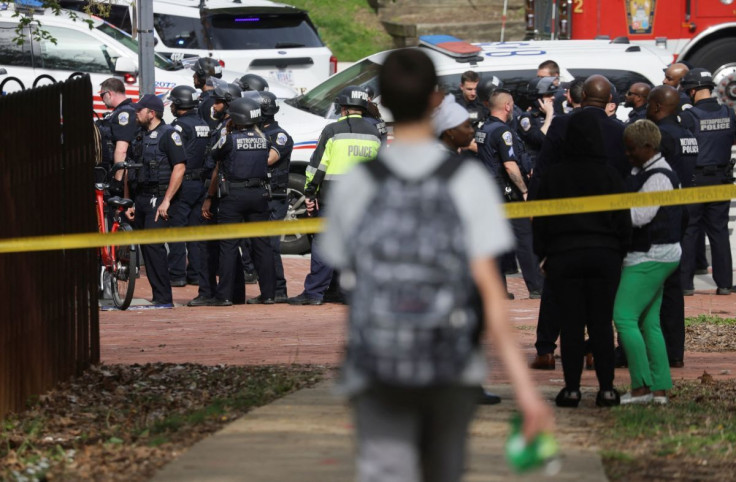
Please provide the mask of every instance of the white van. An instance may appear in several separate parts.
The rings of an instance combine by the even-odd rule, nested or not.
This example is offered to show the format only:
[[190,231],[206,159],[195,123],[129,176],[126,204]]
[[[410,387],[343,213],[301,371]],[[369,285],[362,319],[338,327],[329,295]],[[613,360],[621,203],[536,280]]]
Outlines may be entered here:
[[[265,0],[249,0],[244,2],[229,0],[153,0],[155,51],[173,60],[183,60],[190,57],[212,57],[220,60],[225,68],[244,74],[249,73],[260,75],[270,81],[277,81],[296,90],[300,94],[320,83],[337,70],[337,60],[322,41],[307,12],[292,6]],[[111,9],[108,21],[131,33],[136,24],[135,2],[130,0],[109,0]],[[85,0],[61,0],[60,4],[65,8],[79,10],[86,4]]]
[[[424,49],[433,61],[437,70],[440,87],[449,92],[458,91],[462,72],[473,69],[483,76],[496,75],[524,108],[525,95],[527,83],[536,76],[538,64],[546,60],[555,60],[561,67],[561,81],[570,81],[577,77],[586,77],[595,73],[605,75],[622,94],[633,82],[647,82],[653,85],[661,84],[662,70],[671,61],[671,55],[660,49],[628,44],[613,44],[603,40],[537,41],[469,44],[447,35],[421,36],[419,48]],[[377,76],[382,63],[388,52],[381,52],[363,59],[299,97],[284,100],[276,117],[280,124],[294,139],[290,180],[290,209],[286,219],[293,219],[304,215],[301,193],[305,182],[304,172],[323,128],[335,120],[334,101],[339,91],[349,85],[371,86],[376,94],[376,101],[380,109],[380,91],[378,87]],[[289,237],[282,245],[282,251],[296,253],[306,251],[309,247],[306,237]],[[383,118],[390,124],[390,112],[382,111]]]

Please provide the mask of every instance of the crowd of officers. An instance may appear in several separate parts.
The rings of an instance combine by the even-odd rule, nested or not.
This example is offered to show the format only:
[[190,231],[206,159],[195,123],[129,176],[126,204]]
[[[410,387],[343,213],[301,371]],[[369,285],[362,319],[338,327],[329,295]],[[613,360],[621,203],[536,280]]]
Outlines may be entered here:
[[[168,94],[173,121],[170,125],[163,120],[164,104],[160,97],[147,93],[136,104],[126,97],[124,84],[117,78],[106,79],[100,86],[99,95],[111,112],[97,122],[103,146],[102,165],[109,174],[109,194],[132,198],[135,206],[126,213],[135,229],[147,229],[274,220],[284,220],[288,209],[287,191],[293,140],[274,118],[279,108],[266,80],[254,74],[247,74],[230,84],[221,79],[221,67],[213,58],[200,58],[194,66],[193,86],[178,85]],[[234,304],[273,304],[318,305],[326,301],[342,302],[337,279],[316,253],[312,258],[312,269],[305,282],[304,293],[288,299],[280,249],[280,236],[267,238],[229,239],[201,242],[155,244],[142,245],[141,249],[153,295],[152,306],[164,308],[173,307],[172,288],[198,284],[198,295],[187,306],[230,306]],[[374,158],[387,135],[370,88],[349,87],[340,92],[336,104],[340,119],[323,132],[306,174],[306,205],[310,215],[320,216],[319,201],[329,189],[330,183],[356,163]],[[261,295],[245,299],[245,283],[258,281]],[[115,164],[124,164],[128,169],[112,169]]]
[[[113,77],[101,83],[99,94],[111,112],[97,123],[103,143],[102,166],[112,173],[114,164],[127,162],[128,170],[117,170],[109,181],[110,193],[130,197],[136,205],[127,213],[135,229],[146,229],[284,219],[287,209],[288,175],[293,139],[273,118],[279,109],[265,79],[249,73],[232,83],[222,82],[220,65],[214,59],[202,58],[194,65],[193,86],[179,85],[168,96],[174,120],[170,125],[163,121],[164,105],[162,98],[147,93],[136,104],[126,97],[123,83]],[[286,286],[280,254],[280,237],[250,239],[247,243],[238,239],[197,242],[143,245],[142,252],[153,295],[152,304],[156,307],[173,307],[172,286],[198,285],[198,295],[187,306],[226,306],[245,302],[246,265],[253,264],[262,295],[246,300],[250,303],[270,304],[286,298]]]
[[[468,71],[462,75],[456,101],[468,110],[475,137],[466,149],[472,151],[497,179],[506,202],[521,202],[534,198],[545,170],[559,162],[564,145],[575,141],[564,137],[571,114],[586,109],[599,116],[608,163],[625,179],[632,173],[623,144],[623,130],[641,118],[656,123],[662,136],[658,149],[677,174],[681,187],[708,186],[733,183],[732,147],[736,140],[736,118],[733,110],[713,97],[714,81],[707,70],[680,63],[670,65],[664,72],[663,84],[655,87],[639,81],[630,85],[623,96],[619,96],[614,85],[603,76],[598,75],[564,84],[559,81],[559,66],[552,60],[539,65],[537,77],[530,82],[525,95],[531,96],[532,106],[521,112],[512,95],[497,78]],[[694,295],[693,276],[707,271],[704,236],[708,236],[711,248],[712,270],[717,295],[728,295],[733,292],[733,270],[728,228],[729,201],[687,204],[685,227],[681,237],[682,253],[680,266],[665,282],[661,318],[670,366],[683,367],[684,343],[684,296]],[[530,221],[525,218],[511,221],[516,239],[516,250],[500,264],[505,273],[515,272],[517,260],[531,298],[542,297],[537,334],[537,355],[531,368],[554,369],[554,352],[560,329],[549,305],[554,301],[546,282],[542,276],[534,251]],[[631,109],[625,122],[615,116],[621,101]],[[619,358],[616,365],[623,366],[626,361]]]

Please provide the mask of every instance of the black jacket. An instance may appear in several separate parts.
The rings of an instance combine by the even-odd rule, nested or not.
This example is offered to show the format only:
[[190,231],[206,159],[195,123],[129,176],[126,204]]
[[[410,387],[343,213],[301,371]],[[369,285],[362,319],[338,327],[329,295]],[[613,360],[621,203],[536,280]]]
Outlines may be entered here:
[[[596,122],[597,113],[585,110],[571,118],[567,130],[567,141],[563,148],[560,162],[550,165],[541,177],[536,199],[540,200],[621,193],[627,192],[619,171],[609,164],[601,134]],[[626,210],[541,217],[533,218],[533,231],[534,251],[541,258],[564,251],[588,248],[609,248],[624,254],[630,242],[632,230],[630,211]]]

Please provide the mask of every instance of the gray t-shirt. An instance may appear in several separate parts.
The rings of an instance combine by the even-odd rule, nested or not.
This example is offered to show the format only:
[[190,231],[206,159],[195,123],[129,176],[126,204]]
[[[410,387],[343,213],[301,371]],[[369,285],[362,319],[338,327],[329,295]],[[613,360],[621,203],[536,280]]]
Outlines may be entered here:
[[[495,257],[513,248],[514,238],[509,225],[504,216],[501,199],[496,186],[488,172],[479,162],[467,161],[456,171],[450,181],[449,190],[462,221],[463,228],[466,235],[466,246],[470,259]],[[327,262],[337,269],[349,268],[349,261],[353,255],[349,241],[352,233],[357,227],[364,215],[370,215],[370,204],[376,193],[377,186],[363,165],[358,165],[338,181],[329,194],[326,231],[321,235],[319,246],[320,253]],[[381,157],[395,175],[408,180],[421,178],[434,171],[446,157],[447,149],[437,141],[417,143],[403,143],[398,141],[381,151]],[[336,389],[341,395],[352,396],[367,388],[370,382],[358,369],[345,363]],[[486,361],[480,348],[473,355],[458,383],[466,385],[480,385],[486,378]]]
[[[513,234],[504,216],[501,199],[495,183],[481,163],[469,161],[464,163],[451,178],[449,186],[450,193],[462,218],[462,223],[466,233],[466,247],[470,258],[494,257],[511,250],[514,242]],[[338,269],[347,267],[351,254],[349,242],[350,234],[355,230],[363,215],[368,212],[377,187],[364,166],[358,165],[333,186],[327,201],[327,227],[320,240],[320,253],[329,264]],[[381,157],[394,174],[407,180],[418,179],[434,171],[446,157],[447,151],[438,140],[420,143],[406,143],[396,142],[381,151]]]

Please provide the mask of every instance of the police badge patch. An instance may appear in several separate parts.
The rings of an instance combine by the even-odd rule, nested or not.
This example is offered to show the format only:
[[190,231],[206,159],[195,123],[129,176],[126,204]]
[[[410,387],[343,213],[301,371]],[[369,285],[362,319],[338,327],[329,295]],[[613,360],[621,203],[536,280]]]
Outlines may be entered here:
[[503,133],[502,138],[504,142],[507,146],[512,146],[513,144],[513,139],[512,135],[510,131],[507,131]]
[[158,136],[158,131],[154,131],[150,134],[150,138],[153,139],[157,138]]
[[178,124],[173,127],[179,132],[182,132],[183,130],[181,126],[181,125]]
[[129,113],[127,112],[121,112],[118,116],[118,121],[119,125],[124,126],[126,126],[129,122]]
[[524,131],[528,131],[530,129],[531,125],[530,119],[527,117],[522,117],[520,120],[520,124],[522,128]]
[[287,136],[285,133],[281,132],[279,133],[278,134],[276,140],[276,144],[282,146],[284,146],[286,144],[287,140]]
[[178,132],[173,132],[171,136],[172,139],[177,146],[181,146],[183,145],[182,140]]

